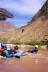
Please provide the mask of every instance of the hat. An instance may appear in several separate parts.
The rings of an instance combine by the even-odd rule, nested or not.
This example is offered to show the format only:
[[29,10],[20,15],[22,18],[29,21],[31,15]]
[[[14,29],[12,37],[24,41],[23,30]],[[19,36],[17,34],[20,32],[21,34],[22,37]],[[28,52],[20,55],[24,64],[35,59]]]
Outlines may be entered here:
[[35,45],[36,48],[38,48],[38,45]]

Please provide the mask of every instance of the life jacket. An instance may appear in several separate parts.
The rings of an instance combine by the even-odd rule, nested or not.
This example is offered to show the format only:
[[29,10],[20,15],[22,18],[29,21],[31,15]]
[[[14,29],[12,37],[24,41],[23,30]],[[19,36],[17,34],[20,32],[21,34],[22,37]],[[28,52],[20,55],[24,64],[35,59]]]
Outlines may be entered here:
[[14,50],[18,50],[18,46],[16,46],[18,45],[14,46]]
[[6,57],[12,57],[13,55],[8,53],[8,51],[6,50],[4,50],[4,55],[5,53]]
[[38,52],[38,49],[34,49],[34,52]]
[[8,52],[9,54],[13,54],[13,48],[11,48]]
[[4,55],[4,49],[0,49],[1,56],[2,55]]
[[33,54],[34,50],[33,48],[31,52],[32,52]]

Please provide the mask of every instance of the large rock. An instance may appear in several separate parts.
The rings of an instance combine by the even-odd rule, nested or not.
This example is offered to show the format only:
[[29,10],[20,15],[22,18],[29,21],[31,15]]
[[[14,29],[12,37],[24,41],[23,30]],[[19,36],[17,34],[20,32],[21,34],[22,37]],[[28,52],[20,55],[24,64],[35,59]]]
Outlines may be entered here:
[[5,32],[12,31],[16,29],[16,27],[12,24],[8,22],[3,21],[6,20],[8,18],[13,18],[13,14],[12,14],[5,9],[4,8],[0,8],[0,33]]
[[13,14],[12,14],[5,9],[4,8],[0,8],[0,20],[6,20],[6,18],[12,18],[13,16]]

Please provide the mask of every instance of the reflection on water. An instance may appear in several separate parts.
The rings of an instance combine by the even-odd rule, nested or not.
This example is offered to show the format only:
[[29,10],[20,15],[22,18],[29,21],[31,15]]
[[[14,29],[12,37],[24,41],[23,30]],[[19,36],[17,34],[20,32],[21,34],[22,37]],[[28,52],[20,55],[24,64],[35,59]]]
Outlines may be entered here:
[[43,53],[38,54],[40,53],[36,54],[32,54],[30,53],[26,56],[20,58],[22,59],[13,58],[15,57],[11,58],[0,58],[0,64],[19,64],[19,63],[23,64],[25,62],[23,61],[30,60],[35,64],[37,64],[41,62],[41,61],[48,62],[48,56],[45,55],[47,54],[41,54]]
[[[41,72],[48,72],[48,55],[48,51],[41,51],[37,54],[34,54],[28,53],[27,56],[23,56],[19,59],[15,58],[16,57],[10,58],[0,58],[0,71],[3,72],[7,72],[5,71],[10,72],[17,72],[15,71],[20,72],[33,72],[31,71],[35,72],[35,71],[39,72],[40,69],[40,72],[43,71]],[[4,69],[5,70],[2,69],[3,67]],[[8,71],[9,70],[11,71]],[[46,70],[47,70],[47,71],[46,71]]]

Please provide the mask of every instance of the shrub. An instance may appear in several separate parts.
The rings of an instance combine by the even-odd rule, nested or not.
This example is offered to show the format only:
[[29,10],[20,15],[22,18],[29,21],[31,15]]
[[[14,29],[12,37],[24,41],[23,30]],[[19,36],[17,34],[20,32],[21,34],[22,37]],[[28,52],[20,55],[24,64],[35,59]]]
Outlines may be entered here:
[[2,38],[1,40],[0,38],[0,42],[3,43],[7,43],[7,39],[6,38]]
[[31,41],[21,42],[17,40],[13,40],[9,43],[15,44],[19,44],[20,46],[20,44],[29,45],[42,45],[42,42],[40,41]]
[[9,43],[16,44],[20,44],[18,45],[23,44],[21,42],[16,40],[13,40]]
[[31,41],[32,45],[42,45],[42,42],[40,41],[32,41],[32,43]]

